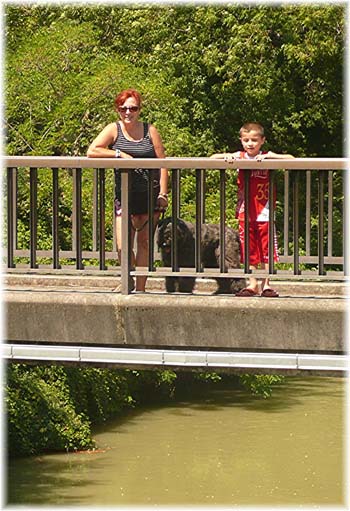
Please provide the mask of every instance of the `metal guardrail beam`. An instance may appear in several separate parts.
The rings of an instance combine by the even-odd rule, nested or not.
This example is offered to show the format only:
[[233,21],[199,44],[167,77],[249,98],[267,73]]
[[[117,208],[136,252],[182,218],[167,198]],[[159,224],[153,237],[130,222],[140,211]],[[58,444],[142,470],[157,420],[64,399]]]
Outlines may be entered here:
[[347,170],[350,166],[350,158],[300,158],[277,160],[264,160],[260,162],[248,160],[236,160],[229,163],[222,160],[214,159],[206,157],[196,158],[181,158],[171,157],[163,159],[158,159],[136,158],[132,159],[98,158],[56,156],[6,156],[3,160],[5,167],[36,167],[79,168],[106,168],[133,169],[137,166],[148,168],[189,169],[225,169],[229,168],[236,169],[248,169],[253,168],[260,169],[275,169],[304,170],[310,169],[321,170]]
[[26,361],[49,362],[55,363],[60,362],[106,364],[128,367],[138,366],[177,367],[217,369],[253,369],[282,371],[286,370],[307,371],[326,371],[345,372],[349,370],[350,357],[346,355],[327,355],[286,353],[270,353],[205,351],[114,348],[68,346],[44,346],[17,344],[7,344],[2,346],[2,358],[11,362]]

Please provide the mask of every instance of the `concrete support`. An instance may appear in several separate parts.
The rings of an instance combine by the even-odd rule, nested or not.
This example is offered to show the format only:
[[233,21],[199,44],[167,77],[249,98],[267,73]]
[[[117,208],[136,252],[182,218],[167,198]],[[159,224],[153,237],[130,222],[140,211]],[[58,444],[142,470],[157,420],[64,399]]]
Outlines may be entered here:
[[165,347],[200,349],[217,349],[267,352],[271,350],[278,352],[299,352],[312,351],[327,353],[345,352],[346,348],[344,326],[346,299],[341,297],[283,298],[266,299],[260,298],[239,298],[232,296],[190,295],[169,295],[159,292],[123,296],[114,292],[102,290],[65,289],[37,290],[10,289],[4,293],[6,333],[5,338],[7,342],[46,343],[99,346],[140,347],[160,348]]

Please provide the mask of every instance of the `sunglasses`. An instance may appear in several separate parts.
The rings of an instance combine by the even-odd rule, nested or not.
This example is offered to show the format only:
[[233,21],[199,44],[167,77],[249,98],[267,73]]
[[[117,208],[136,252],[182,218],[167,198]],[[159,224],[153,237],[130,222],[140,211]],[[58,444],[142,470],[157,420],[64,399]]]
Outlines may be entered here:
[[139,110],[139,106],[123,106],[118,108],[118,111],[122,113],[126,113],[127,111],[128,110],[132,112],[137,112]]

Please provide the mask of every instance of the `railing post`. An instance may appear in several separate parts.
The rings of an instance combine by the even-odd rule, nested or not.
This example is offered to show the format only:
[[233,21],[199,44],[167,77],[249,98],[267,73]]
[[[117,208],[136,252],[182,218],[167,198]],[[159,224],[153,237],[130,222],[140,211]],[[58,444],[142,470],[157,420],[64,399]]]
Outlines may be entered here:
[[219,240],[220,248],[220,272],[227,272],[225,261],[226,249],[225,237],[226,231],[226,169],[220,171],[220,242]]
[[328,211],[327,216],[328,220],[327,225],[327,253],[328,257],[332,257],[333,249],[333,172],[328,170]]
[[52,207],[53,211],[52,216],[52,241],[53,263],[53,269],[60,269],[59,258],[59,236],[58,213],[58,198],[59,194],[58,175],[58,169],[53,167],[52,172],[52,184],[53,188],[52,201]]
[[30,268],[37,268],[36,260],[37,242],[37,168],[30,168]]
[[97,251],[99,244],[99,226],[100,222],[99,209],[99,187],[100,173],[102,169],[93,169],[93,176],[92,209],[92,247],[93,251]]
[[284,243],[283,241],[284,247],[283,254],[286,256],[290,255],[289,254],[289,172],[287,169],[284,174]]
[[318,270],[319,275],[324,275],[324,181],[325,171],[320,170],[318,176],[319,176],[318,181],[318,242],[318,260],[319,272]]
[[148,189],[148,195],[149,199],[148,204],[148,262],[148,271],[154,271],[154,211],[155,207],[154,188],[154,170],[150,168],[149,172]]
[[350,264],[349,260],[350,256],[349,241],[346,236],[350,236],[350,207],[349,203],[350,199],[350,177],[346,174],[350,171],[348,167],[347,169],[343,171],[343,198],[344,196],[343,205],[343,264],[343,268],[344,276],[349,278],[350,274]]
[[73,173],[74,185],[74,196],[75,214],[73,217],[74,219],[75,229],[73,230],[74,234],[76,258],[76,269],[83,269],[82,258],[82,241],[81,237],[82,217],[82,210],[81,212],[82,204],[82,168],[76,168]]
[[249,206],[250,180],[251,170],[244,170],[244,229],[245,233],[244,236],[244,270],[246,274],[251,273],[249,261],[249,256],[250,258],[249,251]]
[[130,294],[129,287],[129,280],[131,264],[131,256],[130,252],[131,240],[131,226],[129,210],[129,173],[127,169],[121,171],[121,196],[122,212],[121,221],[122,225],[121,232],[122,239],[121,248],[121,292],[124,296]]
[[172,186],[172,232],[171,255],[171,261],[172,271],[174,272],[179,270],[178,259],[178,251],[177,232],[177,228],[178,220],[180,213],[180,186],[179,188],[180,180],[180,169],[173,169],[171,178]]
[[7,168],[7,268],[15,268],[14,257],[14,245],[15,241],[14,232],[14,222],[15,218],[14,211],[16,207],[16,202],[13,201],[14,197],[13,196],[13,176],[14,168]]
[[202,229],[202,225],[204,221],[204,186],[203,169],[197,169],[196,172],[196,217],[195,240],[195,267],[197,272],[203,271],[202,266],[201,245]]
[[299,171],[294,172],[293,187],[293,247],[294,275],[300,275],[299,262]]
[[274,258],[275,236],[275,229],[274,218],[275,214],[274,207],[275,200],[274,177],[274,171],[270,170],[269,173],[269,196],[268,200],[269,208],[269,225],[268,248],[268,268],[269,274],[275,274],[274,267]]
[[105,169],[101,168],[98,171],[98,179],[96,183],[98,188],[98,199],[97,204],[99,204],[98,210],[99,214],[98,216],[99,238],[98,236],[99,244],[99,264],[100,270],[106,270],[105,259]]
[[305,217],[305,251],[306,255],[311,255],[311,198],[311,171],[307,170],[306,173],[306,203],[305,208],[306,206]]

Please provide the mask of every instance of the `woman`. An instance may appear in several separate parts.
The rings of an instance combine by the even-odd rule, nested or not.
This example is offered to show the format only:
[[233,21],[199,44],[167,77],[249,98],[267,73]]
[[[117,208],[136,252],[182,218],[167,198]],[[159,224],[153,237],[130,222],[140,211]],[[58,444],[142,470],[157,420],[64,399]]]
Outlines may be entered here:
[[[115,99],[114,104],[120,118],[118,122],[109,123],[95,139],[90,146],[87,153],[87,157],[146,158],[165,158],[165,152],[161,138],[155,127],[139,120],[142,99],[138,91],[132,89],[128,89],[121,92]],[[136,232],[136,258],[132,250],[131,261],[132,266],[148,266],[148,181],[149,171],[145,169],[136,169],[131,173],[130,198],[130,207],[132,229],[131,236],[131,247],[133,247]],[[160,215],[160,211],[166,209],[168,202],[168,171],[164,168],[154,170],[154,193],[155,199],[154,226],[156,226]],[[115,202],[116,224],[116,231],[119,259],[121,251],[121,216],[122,212],[121,197],[121,180],[120,173],[116,171],[116,195]],[[136,280],[136,291],[144,292],[147,277],[139,276]],[[130,291],[134,289],[134,281],[130,279]]]

